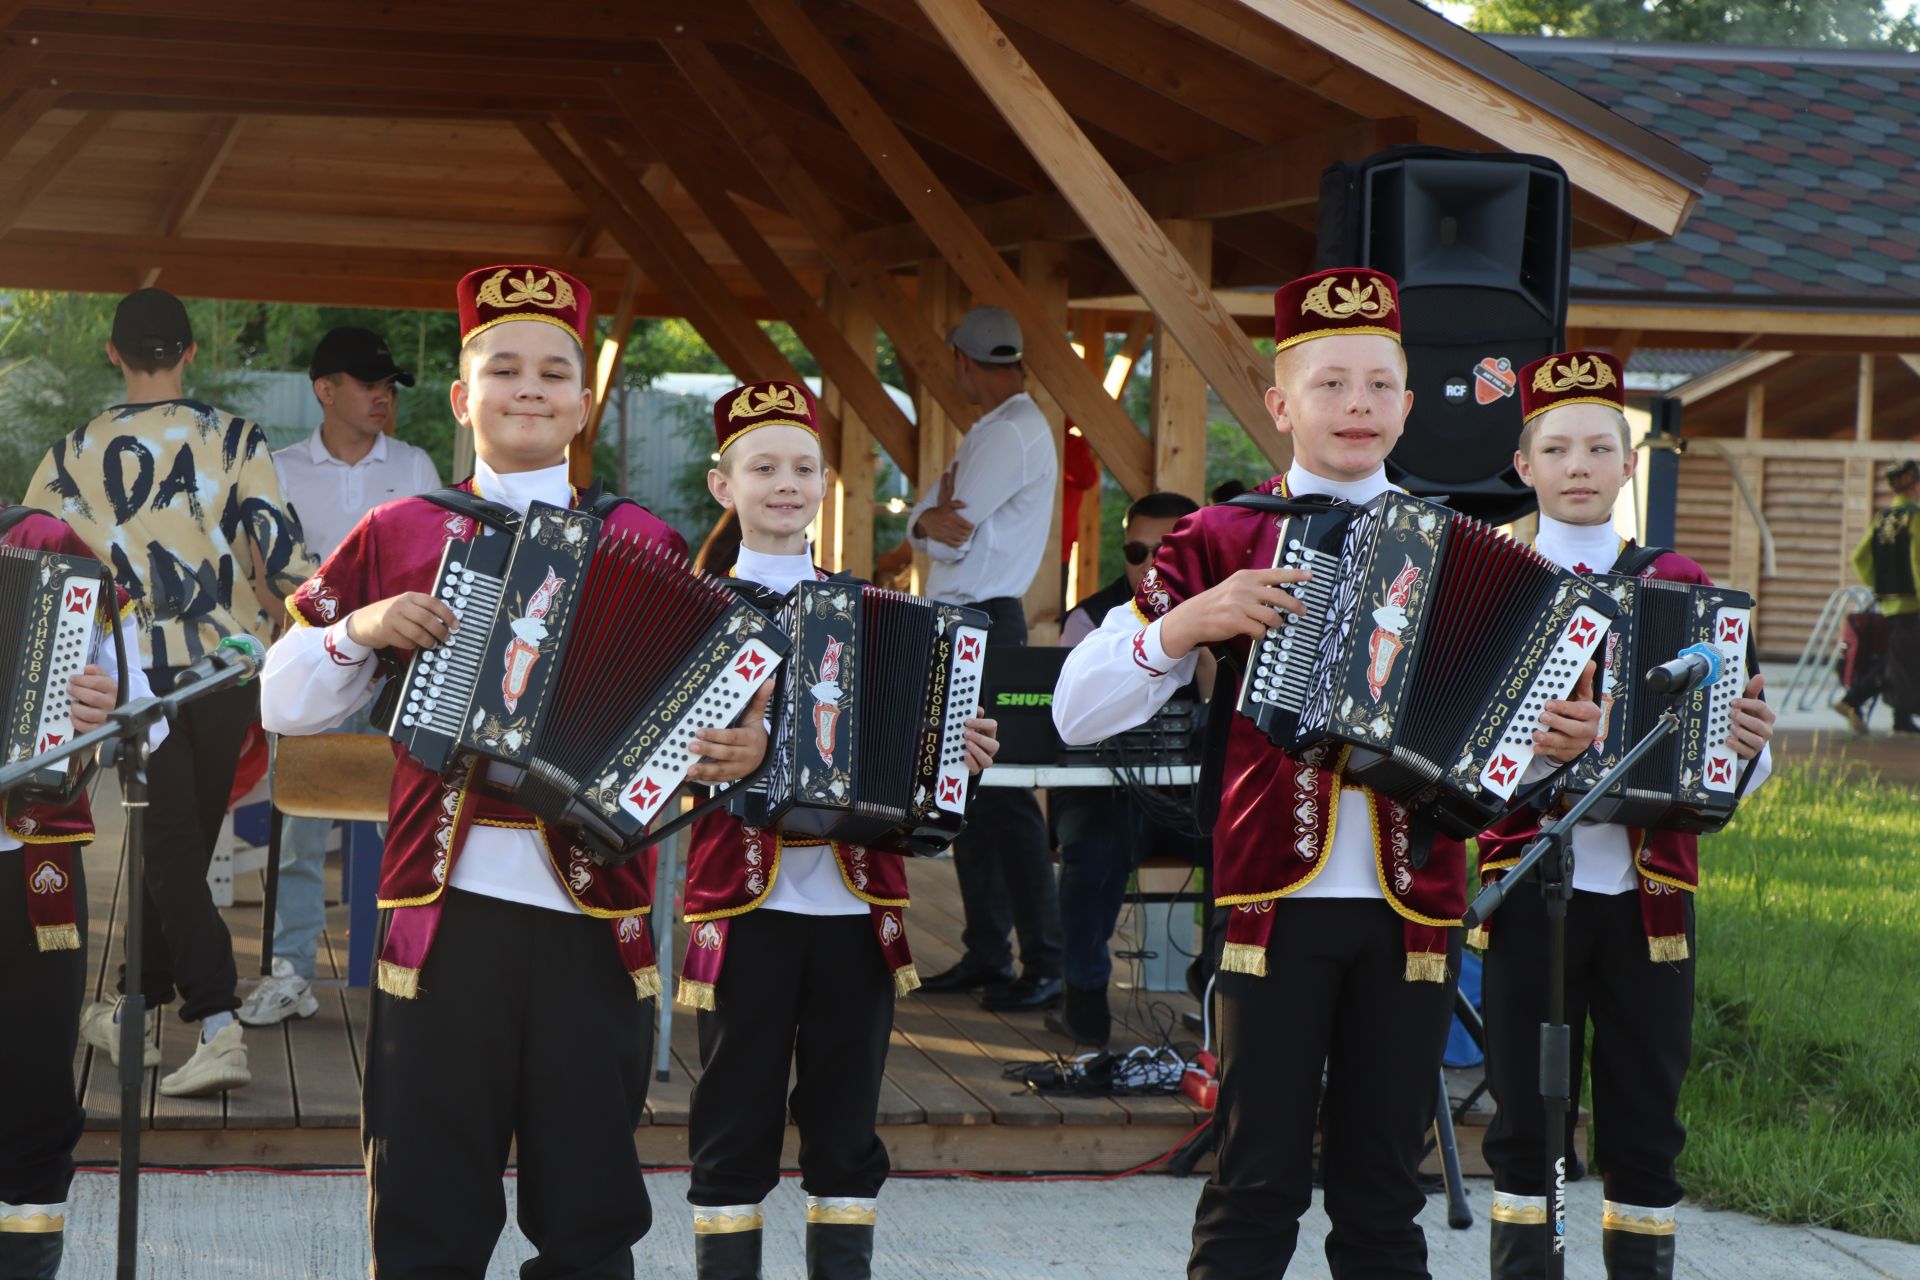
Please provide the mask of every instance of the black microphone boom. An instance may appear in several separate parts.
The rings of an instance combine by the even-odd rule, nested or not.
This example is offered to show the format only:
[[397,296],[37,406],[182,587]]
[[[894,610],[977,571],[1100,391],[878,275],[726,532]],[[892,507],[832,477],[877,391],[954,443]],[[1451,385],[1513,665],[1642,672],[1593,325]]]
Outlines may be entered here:
[[1712,684],[1718,680],[1721,669],[1721,655],[1708,645],[1693,645],[1685,649],[1675,658],[1650,669],[1645,677],[1647,689],[1654,694],[1684,694],[1703,684]]
[[237,633],[222,639],[215,649],[179,673],[174,680],[175,687],[182,687],[209,679],[229,669],[238,668],[240,672],[239,684],[247,683],[257,676],[265,662],[265,651],[258,640],[246,633]]

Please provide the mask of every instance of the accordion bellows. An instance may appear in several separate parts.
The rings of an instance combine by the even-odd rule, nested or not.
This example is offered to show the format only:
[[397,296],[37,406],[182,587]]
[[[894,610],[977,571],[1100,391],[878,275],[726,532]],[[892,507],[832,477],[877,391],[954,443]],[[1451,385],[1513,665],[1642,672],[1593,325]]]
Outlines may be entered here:
[[[70,740],[73,734],[67,681],[84,670],[102,625],[102,608],[111,609],[112,587],[103,563],[81,556],[0,546],[0,672],[5,672],[0,707],[6,718],[0,729],[0,763],[12,764],[43,753]],[[39,768],[20,789],[22,796],[62,803],[71,797],[80,775],[79,761]]]
[[1297,503],[1301,513],[1281,516],[1274,566],[1310,568],[1316,576],[1298,589],[1307,615],[1285,616],[1252,646],[1238,706],[1276,745],[1296,755],[1327,743],[1348,747],[1346,773],[1356,782],[1395,798],[1451,835],[1464,838],[1484,830],[1509,809],[1535,754],[1532,738],[1545,703],[1567,696],[1607,632],[1617,607],[1608,594],[1490,526],[1405,493],[1387,493],[1364,505]]
[[[1595,804],[1591,820],[1704,834],[1719,830],[1734,815],[1745,765],[1729,746],[1732,706],[1746,685],[1753,597],[1729,588],[1607,574],[1596,580],[1614,599],[1620,611],[1608,640],[1599,688],[1602,719],[1594,752],[1572,769],[1567,791],[1576,795],[1589,791],[1668,709],[1676,713],[1682,726],[1632,768],[1625,782]],[[1719,680],[1676,695],[1646,689],[1645,673],[1695,644],[1710,644],[1722,654]]]
[[515,802],[547,821],[576,828],[602,857],[629,852],[699,760],[688,748],[697,729],[732,724],[763,683],[772,678],[790,645],[768,616],[666,547],[610,532],[590,513],[533,503],[512,537],[484,535],[448,543],[433,588],[461,622],[447,643],[412,658],[389,732],[417,761],[445,774],[474,756],[525,770],[512,787]]
[[781,610],[780,623],[793,639],[792,657],[783,674],[766,777],[734,798],[733,809],[749,825],[820,837],[890,852],[925,855],[943,851],[963,826],[970,791],[964,751],[964,725],[980,700],[988,617],[977,611],[850,581],[833,579],[797,583]]

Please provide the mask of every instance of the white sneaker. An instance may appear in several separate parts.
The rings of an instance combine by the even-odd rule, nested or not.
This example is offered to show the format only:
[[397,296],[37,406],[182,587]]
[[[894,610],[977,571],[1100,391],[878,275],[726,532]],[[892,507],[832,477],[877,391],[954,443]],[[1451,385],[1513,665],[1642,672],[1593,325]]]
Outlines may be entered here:
[[[83,1041],[93,1048],[106,1053],[115,1067],[119,1066],[120,1028],[115,1018],[116,1011],[121,1007],[122,999],[118,998],[110,1002],[91,1002],[83,1013],[80,1026]],[[151,1033],[151,1013],[148,1034],[144,1035],[143,1067],[158,1067],[161,1060],[160,1050]]]
[[276,957],[273,962],[273,973],[251,992],[236,1014],[239,1021],[249,1026],[262,1027],[275,1025],[289,1018],[306,1019],[316,1015],[320,1007],[309,980],[297,974],[284,958]]
[[199,1043],[189,1060],[173,1072],[162,1077],[158,1085],[160,1094],[171,1097],[203,1096],[245,1086],[250,1083],[251,1077],[242,1029],[238,1022],[229,1022],[211,1040]]

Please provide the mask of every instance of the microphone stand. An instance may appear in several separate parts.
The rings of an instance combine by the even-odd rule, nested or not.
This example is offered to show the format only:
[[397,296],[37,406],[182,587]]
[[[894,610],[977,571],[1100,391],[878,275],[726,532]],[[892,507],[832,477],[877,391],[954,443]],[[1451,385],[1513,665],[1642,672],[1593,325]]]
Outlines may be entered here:
[[1678,717],[1671,710],[1563,815],[1543,824],[1539,835],[1507,874],[1478,894],[1463,915],[1462,926],[1470,931],[1494,914],[1523,879],[1535,875],[1546,903],[1548,967],[1548,1021],[1541,1026],[1539,1088],[1546,1112],[1545,1146],[1547,1185],[1551,1188],[1550,1245],[1546,1275],[1549,1280],[1564,1280],[1566,1259],[1566,1119],[1571,1110],[1571,1034],[1566,1022],[1565,977],[1566,919],[1572,895],[1573,850],[1571,841],[1575,827],[1607,792],[1621,784],[1632,767],[1681,726]]
[[145,811],[148,805],[149,734],[152,726],[194,698],[252,679],[259,664],[242,658],[179,686],[166,695],[144,698],[113,709],[106,724],[42,754],[0,769],[0,796],[27,780],[36,770],[99,747],[114,750],[126,820],[125,989],[118,1028],[119,1044],[120,1141],[116,1280],[135,1280],[137,1269],[140,1128],[146,1010],[142,986]]

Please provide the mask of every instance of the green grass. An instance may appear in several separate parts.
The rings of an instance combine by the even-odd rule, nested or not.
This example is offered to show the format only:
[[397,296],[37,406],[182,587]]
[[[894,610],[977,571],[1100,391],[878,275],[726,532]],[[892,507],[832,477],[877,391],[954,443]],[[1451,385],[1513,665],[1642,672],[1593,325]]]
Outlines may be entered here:
[[1862,1234],[1920,1242],[1920,883],[1920,794],[1857,772],[1787,767],[1746,804],[1727,831],[1701,842],[1702,885],[1696,902],[1699,951],[1693,1063],[1680,1108],[1690,1134],[1679,1175],[1693,1197],[1726,1208]]

